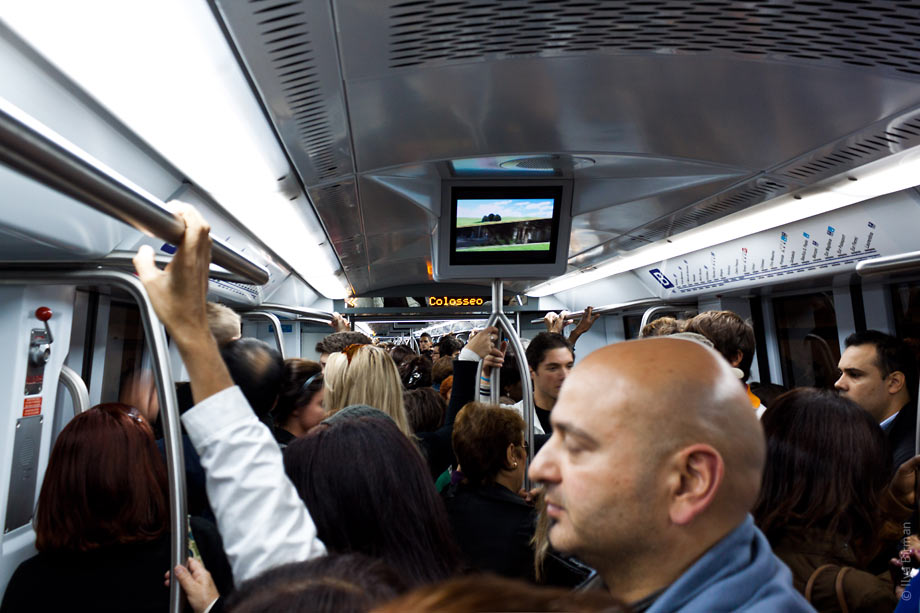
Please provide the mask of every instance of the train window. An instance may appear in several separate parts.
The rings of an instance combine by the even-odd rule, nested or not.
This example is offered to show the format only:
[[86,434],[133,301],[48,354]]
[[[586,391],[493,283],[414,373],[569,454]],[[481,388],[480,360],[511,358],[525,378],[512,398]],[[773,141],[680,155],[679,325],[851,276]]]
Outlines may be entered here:
[[101,398],[102,402],[122,400],[127,389],[141,373],[147,372],[149,377],[151,365],[146,346],[143,327],[138,307],[133,304],[117,302],[113,300],[110,308]]
[[808,386],[831,389],[837,377],[837,366],[840,356],[838,333],[833,298],[829,291],[814,294],[775,298],[773,302],[777,337],[784,384],[789,387]]
[[641,331],[641,325],[642,317],[641,313],[636,315],[627,315],[623,316],[623,320],[625,336],[625,340],[637,339]]
[[920,282],[895,284],[891,286],[892,292],[892,302],[894,309],[895,330],[898,337],[905,340],[914,350],[920,356]]

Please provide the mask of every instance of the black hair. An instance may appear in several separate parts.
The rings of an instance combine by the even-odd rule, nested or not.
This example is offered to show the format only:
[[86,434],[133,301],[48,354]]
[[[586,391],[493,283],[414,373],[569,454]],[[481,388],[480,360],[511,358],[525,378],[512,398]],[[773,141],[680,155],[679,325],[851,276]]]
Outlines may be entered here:
[[287,564],[273,568],[245,582],[227,598],[224,608],[228,613],[271,613],[278,611],[297,613],[363,613],[394,598],[405,590],[405,586],[395,571],[382,561],[359,554],[328,555],[306,561]]
[[876,330],[867,330],[849,335],[845,340],[845,347],[858,346],[869,344],[874,345],[876,349],[876,363],[883,379],[894,372],[902,372],[905,377],[905,385],[912,400],[916,400],[918,383],[918,375],[916,357],[909,345],[895,337]]
[[797,388],[778,397],[765,411],[762,422],[767,442],[767,457],[760,493],[753,512],[756,522],[772,543],[791,528],[824,530],[828,538],[850,543],[858,557],[871,558],[875,552],[881,521],[879,508],[881,497],[888,484],[892,461],[885,435],[871,415],[853,402],[830,391],[811,388]]
[[435,432],[443,423],[447,404],[439,392],[430,387],[422,387],[404,392],[404,402],[408,420],[413,432]]
[[574,360],[574,348],[565,337],[558,333],[542,332],[535,336],[526,349],[525,354],[529,367],[535,372],[538,368],[539,364],[544,361],[546,353],[557,348],[566,348],[571,352]]
[[298,408],[309,404],[315,394],[319,392],[323,387],[322,367],[319,363],[297,358],[291,358],[284,361],[283,372],[278,401],[272,412],[272,416],[277,424],[283,426],[292,412]]
[[428,338],[430,341],[431,337],[430,334],[426,332],[423,333],[419,335],[419,339],[424,338]]
[[262,340],[245,337],[229,342],[219,350],[235,384],[239,386],[250,405],[258,417],[264,420],[274,405],[279,393],[284,364],[280,353]]
[[459,557],[444,507],[431,479],[430,473],[419,451],[391,420],[366,416],[321,424],[286,448],[284,454],[285,471],[304,501],[317,528],[318,535],[329,552],[336,553],[360,552],[384,560],[398,573],[409,587],[442,580],[457,571]]
[[448,335],[440,339],[437,344],[439,352],[439,356],[451,356],[462,348],[464,344],[454,336]]
[[403,386],[407,390],[412,390],[432,386],[432,361],[426,356],[414,355],[398,364],[398,370]]
[[389,349],[389,354],[397,366],[398,367],[406,360],[417,354],[407,345],[397,345]]

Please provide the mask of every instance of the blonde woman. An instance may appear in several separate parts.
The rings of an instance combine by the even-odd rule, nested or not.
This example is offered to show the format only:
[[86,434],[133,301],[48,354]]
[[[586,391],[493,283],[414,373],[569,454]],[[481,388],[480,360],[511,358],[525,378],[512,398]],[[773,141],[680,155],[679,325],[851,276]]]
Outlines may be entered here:
[[328,417],[348,406],[363,404],[379,409],[393,419],[399,429],[410,439],[415,440],[406,413],[403,400],[403,389],[396,365],[386,351],[372,345],[351,345],[342,352],[329,355],[324,373],[325,401]]

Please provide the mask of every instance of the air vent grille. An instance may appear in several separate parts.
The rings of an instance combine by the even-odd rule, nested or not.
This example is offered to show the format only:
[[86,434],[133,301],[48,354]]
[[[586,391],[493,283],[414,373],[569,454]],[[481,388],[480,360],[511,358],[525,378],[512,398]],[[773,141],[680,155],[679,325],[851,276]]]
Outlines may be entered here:
[[819,154],[781,169],[777,174],[792,180],[812,182],[882,158],[895,152],[920,144],[920,117],[916,116],[895,124],[890,123],[878,130],[856,138],[827,152]]
[[920,5],[914,2],[874,2],[866,0],[774,0],[743,2],[723,0],[628,0],[616,3],[603,0],[409,0],[392,3],[389,18],[389,66],[397,68],[479,60],[486,58],[611,52],[616,53],[649,52],[668,54],[726,53],[742,56],[768,56],[778,59],[839,64],[895,71],[916,77],[920,75],[920,51],[915,34],[920,30]]
[[326,108],[327,102],[322,90],[307,20],[300,3],[295,1],[269,2],[262,0],[250,0],[253,18],[264,48],[296,130],[297,137],[316,172],[319,180],[331,178],[340,174],[333,145],[334,141]]
[[716,220],[724,216],[762,202],[788,191],[790,187],[782,183],[766,179],[762,179],[753,185],[743,186],[711,199],[686,207],[675,213],[629,232],[616,240],[618,249],[630,250],[658,240],[664,239],[678,233]]

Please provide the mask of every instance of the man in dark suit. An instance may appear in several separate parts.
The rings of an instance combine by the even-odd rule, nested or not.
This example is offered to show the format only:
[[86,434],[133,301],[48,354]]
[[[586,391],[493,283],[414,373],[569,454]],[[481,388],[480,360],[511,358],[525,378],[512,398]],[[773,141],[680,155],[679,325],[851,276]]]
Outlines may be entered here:
[[875,418],[886,433],[892,452],[894,469],[915,455],[916,399],[918,383],[916,359],[908,346],[897,338],[875,330],[868,330],[850,335],[845,341],[846,348],[838,364],[840,375],[834,386],[841,394],[857,403]]

